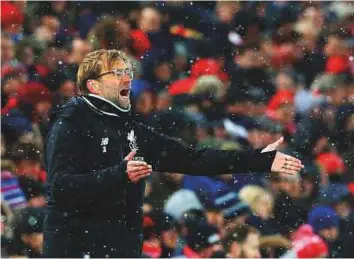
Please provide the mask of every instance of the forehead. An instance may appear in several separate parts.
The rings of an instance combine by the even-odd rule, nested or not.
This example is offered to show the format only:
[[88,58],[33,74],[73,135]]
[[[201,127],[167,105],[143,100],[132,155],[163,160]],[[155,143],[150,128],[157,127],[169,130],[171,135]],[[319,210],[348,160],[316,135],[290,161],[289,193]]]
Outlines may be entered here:
[[336,43],[341,41],[341,40],[338,36],[334,35],[332,35],[328,37],[328,42],[331,43],[329,42]]
[[104,62],[102,62],[101,69],[101,71],[108,71],[116,69],[122,70],[120,69],[131,69],[131,65],[130,62],[126,61],[125,62],[122,58],[118,58],[109,62],[107,60]]

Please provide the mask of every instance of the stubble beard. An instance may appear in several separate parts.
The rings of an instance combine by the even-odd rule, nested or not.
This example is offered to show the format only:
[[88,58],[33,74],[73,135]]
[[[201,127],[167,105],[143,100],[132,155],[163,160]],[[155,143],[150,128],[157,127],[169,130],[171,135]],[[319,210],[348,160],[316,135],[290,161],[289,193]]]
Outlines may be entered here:
[[119,95],[117,100],[116,102],[118,103],[116,103],[120,108],[125,109],[125,110],[130,109],[131,105],[130,101],[130,97],[127,99],[124,98]]

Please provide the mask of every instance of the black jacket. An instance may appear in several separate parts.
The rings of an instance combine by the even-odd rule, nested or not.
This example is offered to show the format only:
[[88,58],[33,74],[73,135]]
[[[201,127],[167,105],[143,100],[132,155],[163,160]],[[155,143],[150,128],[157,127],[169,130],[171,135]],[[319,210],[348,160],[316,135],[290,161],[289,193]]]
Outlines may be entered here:
[[[140,246],[132,248],[125,244],[133,242],[140,244],[142,231],[142,207],[145,185],[144,179],[136,184],[130,183],[127,178],[125,157],[132,148],[138,148],[137,157],[143,157],[146,162],[152,165],[155,171],[166,172],[175,172],[196,175],[212,175],[235,172],[269,171],[276,152],[262,153],[258,150],[251,152],[243,152],[212,150],[196,150],[164,135],[160,134],[150,127],[134,121],[129,113],[123,112],[116,106],[102,98],[91,95],[71,98],[56,115],[53,124],[46,137],[45,154],[46,167],[48,175],[47,179],[48,197],[47,216],[45,222],[45,246],[44,251],[46,256],[55,256],[51,250],[56,237],[64,236],[68,233],[81,241],[81,251],[96,250],[90,247],[90,242],[100,243],[126,250],[120,253],[115,252],[90,254],[103,257],[107,254],[116,257],[140,257]],[[71,257],[82,256],[73,253],[68,253]],[[84,239],[90,236],[86,243]],[[70,252],[71,248],[65,247]]]

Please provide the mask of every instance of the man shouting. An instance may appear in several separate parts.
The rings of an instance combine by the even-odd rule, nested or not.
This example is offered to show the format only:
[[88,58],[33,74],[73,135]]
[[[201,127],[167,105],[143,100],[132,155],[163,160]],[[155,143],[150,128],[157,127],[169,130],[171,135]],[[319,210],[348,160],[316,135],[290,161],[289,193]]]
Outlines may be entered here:
[[77,79],[80,95],[69,100],[56,115],[52,126],[46,138],[45,158],[47,170],[48,201],[47,212],[44,227],[44,257],[140,257],[142,245],[142,207],[145,185],[145,179],[152,171],[173,172],[197,175],[214,175],[232,172],[250,172],[271,171],[295,175],[303,166],[298,159],[278,152],[274,149],[281,143],[282,139],[268,146],[264,149],[250,152],[211,150],[212,149],[196,150],[157,132],[148,126],[134,121],[130,113],[130,90],[133,74],[131,65],[123,52],[116,50],[98,50],[88,54],[78,69]]

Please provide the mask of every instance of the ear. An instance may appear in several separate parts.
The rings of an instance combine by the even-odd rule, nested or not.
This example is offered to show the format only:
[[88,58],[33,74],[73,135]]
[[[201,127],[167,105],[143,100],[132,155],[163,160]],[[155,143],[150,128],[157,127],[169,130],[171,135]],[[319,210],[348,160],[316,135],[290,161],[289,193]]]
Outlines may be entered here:
[[95,80],[90,79],[90,81],[89,79],[86,83],[86,86],[89,92],[93,94],[99,94],[99,82]]

